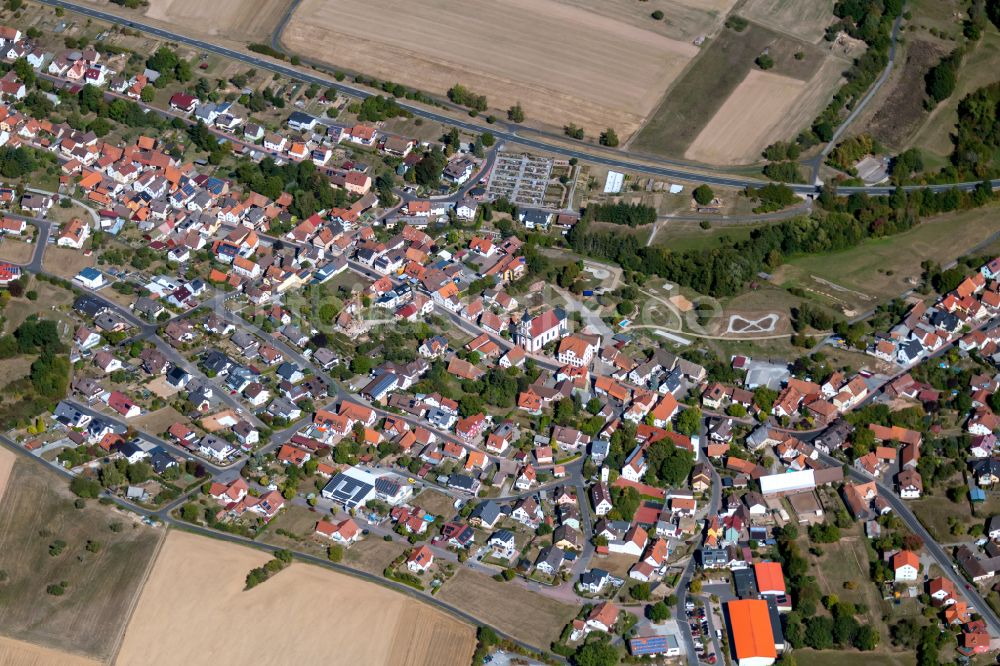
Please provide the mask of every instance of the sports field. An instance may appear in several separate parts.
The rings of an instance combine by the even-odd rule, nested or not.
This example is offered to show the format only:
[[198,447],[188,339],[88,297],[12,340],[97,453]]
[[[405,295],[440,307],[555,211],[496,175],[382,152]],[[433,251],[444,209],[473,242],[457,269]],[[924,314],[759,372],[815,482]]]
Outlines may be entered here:
[[[464,666],[470,662],[475,645],[474,629],[437,610],[386,588],[307,564],[295,563],[250,591],[244,591],[245,574],[271,558],[264,552],[183,532],[170,531],[126,631],[117,664],[143,666],[214,663],[305,664],[399,664],[405,666]],[[310,631],[309,627],[322,627],[321,631]]]
[[653,109],[664,92],[699,50],[694,44],[670,38],[652,29],[657,23],[649,18],[649,27],[556,0],[472,0],[460,3],[438,0],[400,3],[393,0],[303,0],[281,37],[289,50],[350,70],[408,84],[439,95],[458,82],[487,97],[492,108],[505,109],[520,100],[527,118],[559,125],[574,122],[592,133],[612,125],[623,138],[631,134]]

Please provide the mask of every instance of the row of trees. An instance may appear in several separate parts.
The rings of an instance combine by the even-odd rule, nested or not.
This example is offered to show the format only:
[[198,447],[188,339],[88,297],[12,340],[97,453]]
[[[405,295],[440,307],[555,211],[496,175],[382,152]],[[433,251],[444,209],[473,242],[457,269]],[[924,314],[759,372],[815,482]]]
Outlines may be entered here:
[[631,204],[623,202],[615,203],[590,203],[583,212],[583,220],[605,222],[633,227],[651,224],[656,221],[656,208],[638,203]]

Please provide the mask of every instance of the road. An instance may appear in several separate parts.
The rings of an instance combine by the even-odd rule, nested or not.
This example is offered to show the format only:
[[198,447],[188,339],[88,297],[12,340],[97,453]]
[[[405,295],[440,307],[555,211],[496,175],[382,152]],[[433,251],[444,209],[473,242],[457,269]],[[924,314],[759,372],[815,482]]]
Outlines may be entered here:
[[[531,138],[524,134],[544,135],[544,133],[501,123],[491,125],[453,117],[399,100],[401,106],[416,116],[476,133],[491,132],[498,141],[514,143],[541,151],[622,170],[734,188],[758,187],[767,182],[760,179],[677,165],[669,160],[644,156],[635,156],[623,151],[604,151],[597,147],[575,148],[550,140]],[[123,17],[75,2],[63,0],[39,0],[44,4],[79,13],[101,21],[133,28],[166,40],[186,44],[200,50],[242,62],[253,67],[270,71],[307,83],[335,89],[345,94],[363,99],[376,94],[314,73],[301,70],[270,58],[229,48],[143,23],[135,19]],[[957,187],[962,190],[973,190],[979,182],[964,182],[953,184],[922,186],[906,186],[906,190],[927,189],[937,192]],[[895,187],[838,187],[839,193],[866,192],[874,195],[892,193]],[[791,189],[801,195],[816,195],[821,186],[814,184],[788,184]],[[994,188],[1000,187],[1000,178],[990,182]]]

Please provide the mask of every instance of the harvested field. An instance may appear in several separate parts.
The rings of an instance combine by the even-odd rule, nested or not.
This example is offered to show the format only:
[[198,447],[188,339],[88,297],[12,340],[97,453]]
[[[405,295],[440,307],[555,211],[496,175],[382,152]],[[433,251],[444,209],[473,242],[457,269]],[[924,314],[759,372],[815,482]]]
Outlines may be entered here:
[[754,160],[764,148],[772,142],[772,137],[782,136],[775,131],[785,125],[787,116],[806,87],[807,82],[758,70],[751,70],[693,142],[685,154],[686,158],[709,163],[740,163]]
[[[736,0],[655,0],[638,3],[633,0],[603,0],[599,3],[592,0],[556,0],[562,3],[582,8],[618,20],[626,21],[641,28],[661,32],[669,37],[685,41],[692,41],[698,36],[710,34],[720,25]],[[662,11],[666,17],[660,21],[651,20],[650,14],[657,10]]]
[[[0,568],[8,573],[8,579],[0,588],[0,628],[9,637],[101,660],[110,658],[163,533],[134,521],[131,517],[90,501],[83,509],[77,509],[63,479],[35,462],[18,460],[14,465],[0,510]],[[62,596],[47,594],[46,587],[63,582],[68,583]],[[84,548],[89,539],[102,544],[98,552],[92,553]],[[66,544],[56,556],[50,555],[50,549],[57,540]],[[120,523],[123,529],[115,533],[108,528],[111,523]]]
[[11,238],[4,238],[0,243],[0,260],[20,264],[27,264],[31,261],[36,245]]
[[[270,559],[264,552],[182,532],[170,531],[125,634],[117,664],[150,666],[208,662],[277,664],[296,663],[463,665],[469,663],[476,642],[472,628],[420,602],[382,587],[298,562],[252,590],[243,591],[246,572]],[[308,639],[300,632],[290,632],[283,621],[261,622],[260,618],[301,618],[305,608],[309,617],[322,618],[324,631]]]
[[0,662],[6,666],[98,666],[101,662],[60,651],[48,649],[38,645],[7,638],[0,638]]
[[446,582],[438,594],[438,598],[455,606],[485,623],[498,628],[508,634],[529,644],[543,648],[559,637],[560,632],[576,613],[575,607],[532,592],[516,584],[498,582],[486,575],[461,566],[452,579]]
[[[528,119],[562,125],[571,121],[593,132],[613,125],[621,136],[628,136],[636,129],[698,50],[693,44],[674,40],[650,30],[555,0],[471,0],[461,3],[438,0],[402,4],[387,0],[304,0],[283,32],[282,41],[292,51],[342,67],[441,94],[457,82],[487,96],[493,108],[505,109],[520,100]],[[491,52],[483,52],[483,35],[494,35],[497,39]],[[448,39],[428,39],[427,35],[447,35]]]
[[739,10],[739,15],[764,24],[777,31],[787,33],[809,42],[817,42],[823,37],[826,27],[834,22],[833,12],[834,0],[748,0]]
[[[178,32],[206,36],[218,35],[234,42],[267,42],[293,0],[254,0],[250,12],[246,0],[217,0],[207,3],[200,0],[150,0],[141,20],[157,25],[169,26]],[[87,4],[98,6],[103,10],[128,16],[135,16],[135,10],[125,10],[108,0],[86,0]]]
[[869,122],[869,132],[878,140],[891,148],[899,148],[904,145],[928,115],[924,107],[925,97],[924,80],[927,73],[948,51],[942,46],[933,42],[916,40],[908,44],[905,61],[888,94]]
[[[822,48],[752,23],[742,33],[725,29],[718,34],[664,96],[663,101],[630,143],[630,148],[658,154],[683,155],[725,104],[730,96],[755,68],[754,59],[767,49],[776,64],[769,74],[810,82],[802,95],[813,112],[826,102],[837,80],[830,72],[838,72],[844,63]],[[804,110],[789,119],[781,119],[782,132],[789,134],[799,131],[809,121]],[[753,97],[750,109],[762,101]],[[798,52],[805,54],[800,61],[793,56]],[[823,66],[831,60],[839,64]],[[737,154],[730,161],[738,161]]]
[[16,454],[5,448],[0,448],[0,500],[2,500],[7,483],[16,458]]
[[84,251],[50,245],[44,250],[43,265],[45,270],[63,278],[71,279],[85,267],[91,267],[96,265],[96,255],[85,256]]

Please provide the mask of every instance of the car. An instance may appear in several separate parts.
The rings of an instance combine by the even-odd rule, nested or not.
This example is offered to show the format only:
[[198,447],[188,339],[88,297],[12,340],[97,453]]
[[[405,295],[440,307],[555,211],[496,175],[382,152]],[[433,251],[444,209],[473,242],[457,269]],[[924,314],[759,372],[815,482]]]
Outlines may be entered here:
[[705,661],[709,664],[715,664],[717,661],[717,657],[715,654],[711,654]]
[[716,629],[716,638],[720,640],[721,640],[722,636],[722,632],[721,629]]

